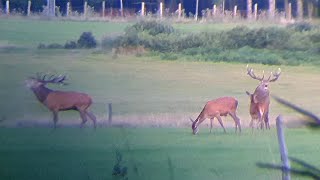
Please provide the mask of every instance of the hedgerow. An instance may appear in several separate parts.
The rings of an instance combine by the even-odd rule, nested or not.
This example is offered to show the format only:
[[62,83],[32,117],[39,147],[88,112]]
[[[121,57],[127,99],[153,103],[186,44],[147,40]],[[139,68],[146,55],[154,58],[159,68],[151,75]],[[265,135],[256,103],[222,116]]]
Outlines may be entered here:
[[[275,27],[249,28],[245,26],[240,26],[224,32],[211,32],[187,33],[176,30],[170,25],[163,22],[153,21],[141,21],[125,29],[125,33],[112,39],[105,38],[101,41],[115,48],[124,47],[141,46],[154,52],[164,53],[160,58],[169,60],[176,59],[181,56],[190,56],[197,60],[210,61],[224,61],[233,62],[254,63],[271,64],[275,65],[284,64],[290,64],[292,65],[304,63],[312,63],[319,64],[320,59],[314,57],[320,56],[320,28],[306,24],[298,24],[285,27]],[[293,56],[288,56],[289,53]],[[172,54],[176,54],[174,57]]]

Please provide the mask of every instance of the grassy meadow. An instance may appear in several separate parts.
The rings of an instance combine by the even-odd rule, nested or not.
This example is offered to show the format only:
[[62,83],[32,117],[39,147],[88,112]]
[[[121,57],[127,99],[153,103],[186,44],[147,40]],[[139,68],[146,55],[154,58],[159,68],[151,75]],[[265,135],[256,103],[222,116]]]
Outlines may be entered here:
[[[1,163],[0,172],[1,179],[49,179],[77,179],[81,180],[122,179],[126,178],[112,176],[113,169],[116,163],[116,151],[123,155],[119,167],[128,169],[125,177],[134,180],[153,179],[157,180],[166,179],[183,179],[187,180],[200,179],[252,179],[281,179],[281,173],[275,170],[261,169],[256,166],[256,162],[273,163],[279,164],[280,160],[275,129],[268,131],[258,131],[253,134],[249,130],[245,130],[240,136],[233,133],[223,134],[223,130],[217,130],[212,134],[204,130],[197,136],[193,136],[188,129],[180,128],[106,128],[94,130],[88,128],[84,129],[72,128],[60,128],[54,131],[47,128],[10,128],[0,130],[0,139],[1,143],[0,152]],[[319,147],[313,144],[318,141],[319,134],[305,129],[286,129],[288,147],[290,156],[301,159],[315,166],[320,167],[318,156]],[[292,175],[292,179],[309,179],[304,177]],[[302,169],[298,165],[292,164],[293,167]]]
[[[182,59],[175,61],[165,61],[156,56],[143,55],[138,57],[131,55],[120,55],[116,57],[111,53],[98,48],[93,50],[64,50],[36,49],[38,43],[64,43],[69,40],[76,40],[83,31],[91,31],[98,40],[107,34],[121,33],[129,23],[121,22],[85,22],[14,19],[0,19],[0,121],[0,179],[125,179],[112,176],[112,170],[116,162],[116,150],[124,156],[121,165],[128,168],[127,179],[235,179],[281,179],[281,174],[276,171],[256,168],[256,162],[280,163],[275,127],[268,131],[255,131],[253,135],[247,127],[250,119],[248,111],[249,101],[246,90],[253,92],[258,83],[246,74],[246,64],[201,62]],[[107,105],[112,102],[114,127],[99,127],[95,132],[91,127],[82,129],[62,127],[55,130],[46,127],[53,125],[50,112],[38,102],[30,90],[25,87],[24,80],[37,72],[46,72],[68,75],[68,86],[49,85],[53,89],[81,91],[90,94],[94,101],[92,110],[97,116],[99,125],[107,124]],[[281,66],[282,74],[278,81],[270,85],[271,93],[284,98],[308,109],[316,114],[320,115],[318,107],[320,100],[318,83],[320,79],[320,66]],[[238,113],[244,129],[242,135],[235,135],[231,118],[227,117],[224,121],[228,128],[225,135],[215,120],[214,133],[209,134],[207,122],[200,126],[200,133],[197,137],[191,134],[189,117],[196,118],[206,101],[216,98],[221,96],[235,96],[239,101]],[[320,147],[317,142],[320,133],[302,128],[288,128],[286,132],[289,155],[306,161],[320,168],[318,154]],[[272,101],[270,109],[270,124],[274,125],[276,116],[282,113],[288,125],[297,120],[300,116]],[[75,112],[61,112],[58,124],[62,125],[69,124],[76,125],[80,124],[80,116]],[[187,31],[198,31],[202,29],[215,29],[216,25],[199,24],[195,30],[187,24],[178,24],[177,28]],[[267,73],[277,70],[278,66],[251,64],[257,74],[261,75],[263,70]],[[295,175],[292,179],[305,179]],[[86,126],[92,126],[89,121]],[[226,28],[233,26],[228,24]],[[124,125],[123,129],[118,127]]]

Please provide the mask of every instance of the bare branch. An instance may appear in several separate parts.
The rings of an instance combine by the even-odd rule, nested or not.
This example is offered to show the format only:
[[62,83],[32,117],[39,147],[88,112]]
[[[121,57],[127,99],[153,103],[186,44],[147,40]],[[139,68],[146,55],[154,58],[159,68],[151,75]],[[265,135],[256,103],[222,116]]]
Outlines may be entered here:
[[320,118],[314,114],[300,107],[296,106],[296,105],[289,102],[281,98],[276,96],[272,96],[275,100],[281,104],[286,106],[302,114],[307,116],[313,120],[313,122],[309,123],[309,126],[313,127],[317,126],[320,127]]

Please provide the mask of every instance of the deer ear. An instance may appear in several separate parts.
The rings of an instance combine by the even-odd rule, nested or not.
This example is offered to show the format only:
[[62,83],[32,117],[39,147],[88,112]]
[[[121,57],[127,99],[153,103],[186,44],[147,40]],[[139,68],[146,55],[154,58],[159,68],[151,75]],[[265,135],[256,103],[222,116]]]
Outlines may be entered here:
[[249,96],[251,96],[251,93],[247,91],[246,90],[246,94]]

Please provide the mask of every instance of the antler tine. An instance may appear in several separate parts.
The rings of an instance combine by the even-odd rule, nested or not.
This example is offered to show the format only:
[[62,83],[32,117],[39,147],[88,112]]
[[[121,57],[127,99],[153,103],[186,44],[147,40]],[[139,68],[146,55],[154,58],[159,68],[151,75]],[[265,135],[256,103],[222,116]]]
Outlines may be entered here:
[[271,74],[275,77],[272,79],[268,81],[270,82],[274,82],[275,81],[280,77],[281,73],[281,69],[279,67],[277,73],[275,73],[271,72]]
[[270,74],[267,80],[268,82],[273,74],[273,72],[270,72]]
[[264,77],[264,71],[263,73],[263,77],[261,78],[257,77],[254,73],[253,68],[249,68],[249,65],[247,65],[247,74],[252,78],[257,80],[262,81]]
[[57,83],[64,85],[68,84],[64,82],[66,79],[66,75],[59,75],[58,77],[54,78],[54,82]]
[[46,82],[46,78],[47,74],[44,74],[42,78],[42,81],[45,82]]

